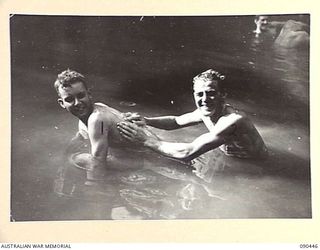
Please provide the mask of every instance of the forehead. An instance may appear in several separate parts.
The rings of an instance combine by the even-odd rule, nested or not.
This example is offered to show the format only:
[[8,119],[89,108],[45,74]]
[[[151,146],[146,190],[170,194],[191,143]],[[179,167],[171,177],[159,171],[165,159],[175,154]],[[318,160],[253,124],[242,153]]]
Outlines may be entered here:
[[60,85],[58,89],[61,97],[66,96],[72,95],[76,94],[80,92],[87,91],[86,87],[85,86],[80,80],[69,85],[64,87],[65,86]]
[[196,92],[208,90],[219,90],[218,82],[215,80],[207,81],[199,80],[194,82],[194,87],[193,85],[194,92]]
[[269,19],[269,17],[267,16],[259,16],[259,19],[260,21]]

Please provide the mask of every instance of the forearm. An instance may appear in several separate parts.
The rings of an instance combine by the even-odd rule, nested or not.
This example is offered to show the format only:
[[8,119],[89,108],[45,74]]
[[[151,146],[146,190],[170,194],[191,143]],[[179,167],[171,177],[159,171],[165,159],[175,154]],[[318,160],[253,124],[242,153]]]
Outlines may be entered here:
[[160,139],[150,139],[146,141],[145,141],[144,145],[149,148],[156,152],[166,156],[178,159],[186,160],[190,158],[192,154],[192,148],[190,144],[191,143],[178,143],[161,141]]
[[108,131],[104,131],[103,135],[92,135],[90,136],[91,148],[91,159],[93,166],[100,166],[105,164],[108,152],[109,145],[108,144]]
[[100,157],[96,157],[91,154],[91,155],[88,160],[87,165],[87,179],[90,180],[100,180],[102,179],[104,174],[105,174],[106,161],[105,157],[104,159]]
[[101,166],[106,164],[106,162],[108,151],[108,146],[107,141],[104,143],[92,143],[91,146],[91,158],[90,156],[91,162],[93,167],[96,167]]
[[148,117],[144,117],[145,120],[147,125],[157,128],[167,130],[172,130],[180,128],[180,126],[176,121],[176,116],[164,116],[160,117],[151,117],[153,118]]
[[226,142],[225,138],[212,133],[207,133],[202,135],[197,138],[192,142],[188,143],[167,142],[155,137],[151,138],[150,137],[144,141],[144,146],[148,147],[153,150],[163,155],[174,158],[185,160],[191,160],[208,151],[216,148]]

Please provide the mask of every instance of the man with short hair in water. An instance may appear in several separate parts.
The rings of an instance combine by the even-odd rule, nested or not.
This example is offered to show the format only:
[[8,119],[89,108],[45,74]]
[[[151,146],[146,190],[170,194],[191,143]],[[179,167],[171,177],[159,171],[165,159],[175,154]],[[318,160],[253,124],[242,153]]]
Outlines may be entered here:
[[120,112],[102,103],[94,103],[90,92],[87,86],[85,77],[81,74],[75,71],[68,69],[59,74],[54,84],[56,90],[59,97],[58,102],[60,106],[75,116],[79,119],[79,130],[76,136],[73,140],[74,142],[79,139],[89,139],[91,146],[91,155],[86,159],[87,178],[92,180],[98,178],[105,166],[109,145],[114,145],[117,143],[126,144],[125,140],[121,137],[116,127],[117,123],[123,120],[122,115]]
[[281,21],[270,20],[271,18],[266,15],[259,15],[255,17],[254,21],[256,25],[256,28],[253,32],[255,33],[257,38],[264,35],[270,36],[274,40],[274,44],[281,47],[290,48],[304,47],[308,46],[309,42],[309,26],[302,22],[293,20]]
[[[180,116],[146,117],[142,117],[136,113],[126,113],[126,122],[119,122],[118,128],[124,138],[149,148],[163,155],[174,158],[189,161],[209,151],[219,147],[227,156],[251,159],[265,159],[268,154],[267,149],[259,133],[248,117],[243,113],[238,111],[231,106],[225,103],[225,94],[221,85],[225,76],[214,70],[210,69],[193,78],[193,87],[195,104],[197,108],[192,112],[184,114]],[[156,128],[168,130],[176,129],[196,124],[202,122],[205,124],[209,132],[201,135],[190,143],[180,143],[164,141],[157,136],[146,127],[140,125],[148,125]]]

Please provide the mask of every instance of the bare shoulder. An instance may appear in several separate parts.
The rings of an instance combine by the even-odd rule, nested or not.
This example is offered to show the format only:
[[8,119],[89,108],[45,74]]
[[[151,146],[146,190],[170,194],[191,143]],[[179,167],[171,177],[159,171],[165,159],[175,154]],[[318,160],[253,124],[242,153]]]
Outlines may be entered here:
[[109,124],[112,119],[112,115],[108,112],[108,106],[103,104],[98,104],[100,105],[95,104],[94,107],[94,109],[92,113],[89,117],[88,122],[88,129],[90,126],[94,126],[95,124],[103,122],[105,125]]
[[220,118],[222,118],[222,120],[238,122],[243,121],[243,120],[248,118],[246,113],[240,110],[239,110],[228,104],[226,104],[225,106],[224,115]]
[[217,122],[214,129],[214,132],[219,135],[226,135],[236,133],[234,132],[239,133],[247,131],[252,130],[254,127],[251,121],[246,114],[236,113],[231,113],[221,117]]
[[222,121],[220,126],[227,127],[229,127],[235,129],[239,132],[243,131],[241,132],[251,131],[255,129],[255,127],[250,118],[246,113],[242,112],[238,112],[236,113],[232,113],[223,117]]
[[215,126],[217,129],[221,130],[232,126],[235,127],[233,126],[243,125],[241,126],[249,125],[251,122],[246,113],[235,108],[228,104],[226,104],[225,107],[223,116],[220,117]]
[[217,121],[216,126],[229,126],[235,124],[239,124],[246,121],[244,120],[248,119],[247,118],[245,114],[235,113],[231,113],[223,116]]

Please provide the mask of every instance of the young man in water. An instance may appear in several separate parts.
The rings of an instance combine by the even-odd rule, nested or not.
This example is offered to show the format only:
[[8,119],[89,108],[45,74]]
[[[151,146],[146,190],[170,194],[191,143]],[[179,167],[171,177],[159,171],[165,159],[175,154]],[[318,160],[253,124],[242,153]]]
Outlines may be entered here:
[[54,84],[54,86],[59,96],[58,101],[59,105],[79,119],[79,130],[73,141],[80,139],[89,139],[91,146],[91,154],[88,158],[84,159],[86,161],[87,177],[89,179],[95,179],[104,171],[109,145],[117,143],[126,144],[116,127],[117,123],[123,120],[120,112],[102,103],[94,103],[90,92],[87,87],[85,77],[81,74],[75,71],[68,69],[59,74]]
[[259,15],[255,17],[254,21],[256,25],[256,29],[253,31],[258,39],[262,35],[266,35],[270,36],[274,40],[274,44],[281,47],[290,48],[295,48],[303,46],[308,46],[309,42],[309,26],[306,24],[295,20],[281,21],[270,20],[271,18],[265,15]]
[[[193,82],[194,97],[196,108],[193,112],[187,113],[180,116],[167,116],[150,118],[141,116],[135,113],[126,113],[126,122],[119,122],[118,127],[123,137],[129,140],[149,148],[163,155],[174,158],[189,161],[203,154],[208,151],[218,148],[227,156],[234,157],[252,159],[264,159],[268,155],[266,146],[257,130],[250,120],[245,114],[238,111],[231,106],[225,103],[225,94],[221,86],[221,84],[225,77],[215,70],[210,69],[194,77]],[[203,121],[210,132],[201,135],[190,143],[179,143],[164,141],[142,125],[147,125],[161,129],[170,130],[193,125]]]

